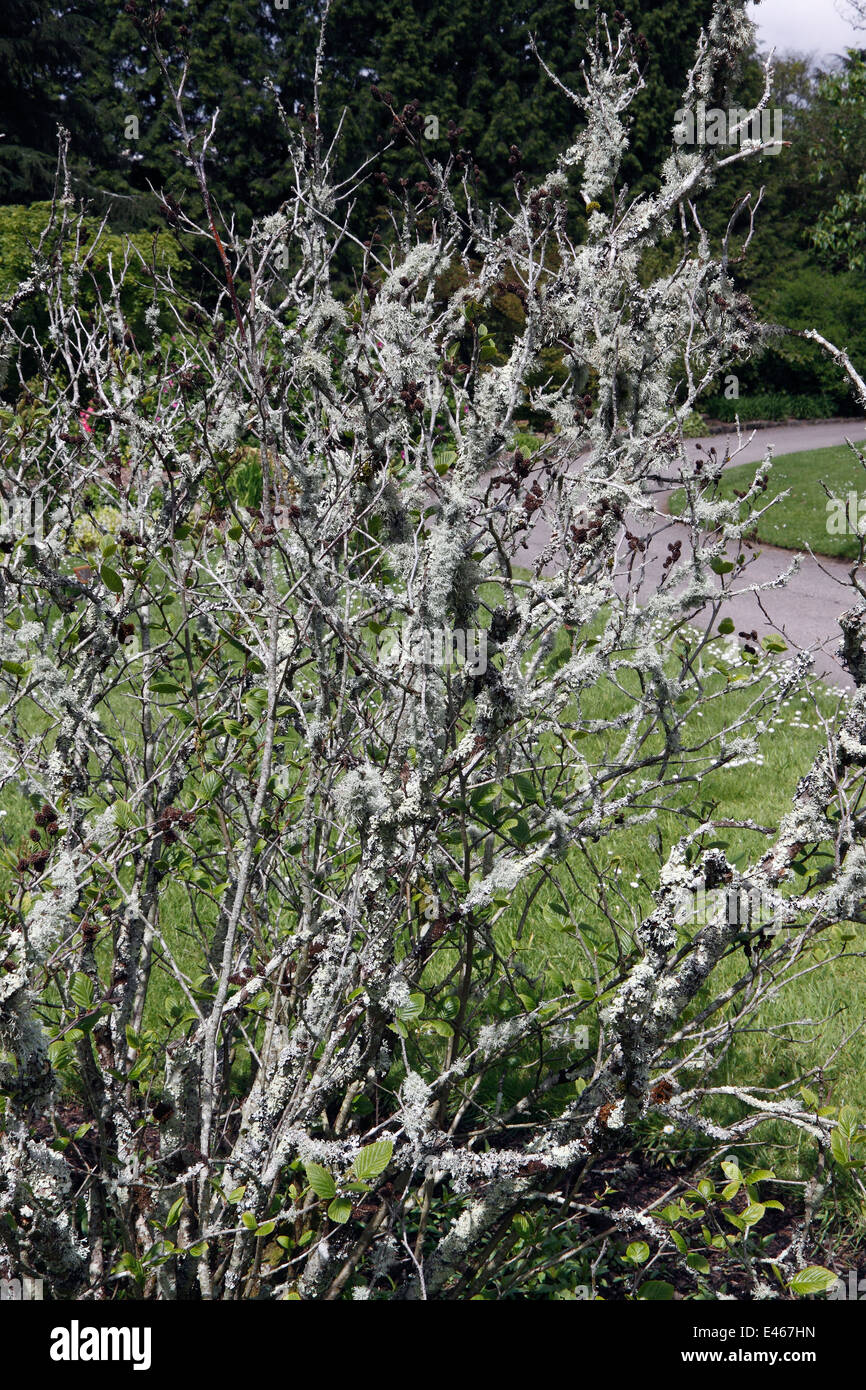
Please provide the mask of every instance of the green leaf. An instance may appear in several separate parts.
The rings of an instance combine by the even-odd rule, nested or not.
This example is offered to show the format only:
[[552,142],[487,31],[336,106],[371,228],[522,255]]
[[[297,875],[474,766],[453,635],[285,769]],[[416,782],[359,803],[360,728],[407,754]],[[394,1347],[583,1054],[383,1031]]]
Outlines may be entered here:
[[765,1214],[766,1209],[764,1203],[756,1202],[748,1205],[741,1215],[742,1220],[745,1226],[750,1227],[759,1223]]
[[100,576],[103,582],[110,591],[116,594],[122,594],[123,590],[123,582],[116,572],[107,565],[103,564],[100,569]]
[[181,1195],[173,1204],[170,1209],[166,1218],[165,1225],[166,1231],[178,1222],[185,1201],[185,1195]]
[[735,625],[732,619],[728,618],[724,618],[720,623],[718,627],[719,634],[724,635],[729,635],[735,631]]
[[774,636],[769,636],[762,639],[762,645],[765,651],[772,653],[780,653],[787,650],[787,645],[781,638]]
[[444,475],[457,460],[457,455],[456,451],[445,446],[441,446],[434,449],[434,465],[437,472],[440,476]]
[[682,1234],[673,1228],[670,1233],[671,1238],[678,1251],[682,1254],[686,1254],[688,1250],[688,1245]]
[[76,971],[71,978],[69,992],[70,998],[81,1010],[87,1010],[92,1006],[94,995],[94,984],[91,978]]
[[525,846],[532,834],[526,821],[523,817],[515,815],[509,815],[500,826],[501,831],[508,834],[521,846]]
[[419,993],[410,994],[410,1003],[397,1009],[397,1018],[405,1022],[414,1020],[420,1016],[423,1011],[425,1004],[425,998],[423,994]]
[[212,771],[204,774],[200,782],[198,789],[199,797],[205,801],[209,801],[213,799],[221,789],[223,785],[223,778],[217,773]]
[[351,1168],[360,1181],[369,1181],[378,1176],[387,1168],[393,1153],[393,1142],[384,1140],[380,1140],[364,1148],[356,1155]]
[[720,557],[714,557],[710,562],[710,567],[715,574],[719,575],[723,575],[734,570],[734,564]]
[[710,1265],[706,1258],[700,1254],[697,1253],[688,1255],[686,1263],[688,1267],[695,1270],[700,1273],[707,1274],[710,1272]]
[[630,1243],[625,1252],[625,1259],[636,1265],[640,1265],[646,1262],[650,1255],[650,1248],[647,1243],[640,1241]]
[[342,1197],[333,1199],[330,1204],[327,1210],[328,1217],[336,1223],[343,1224],[349,1220],[352,1210],[352,1203],[348,1198]]
[[113,816],[115,824],[119,830],[124,830],[128,829],[135,823],[132,811],[129,805],[126,801],[119,800],[112,803]]
[[266,689],[262,688],[256,688],[248,692],[244,699],[244,704],[248,712],[256,718],[260,717],[268,702],[268,693]]
[[491,784],[487,783],[473,788],[469,794],[469,799],[474,807],[480,807],[484,804],[495,799],[500,793],[501,789],[498,784]]
[[845,1105],[840,1109],[838,1125],[840,1131],[847,1140],[852,1139],[860,1127],[857,1111],[853,1107]]
[[252,1213],[248,1211],[242,1212],[241,1221],[248,1230],[256,1230],[256,1220]]
[[513,778],[514,783],[526,801],[533,803],[537,803],[538,799],[538,792],[534,784],[529,778],[522,774],[515,774]]
[[814,1265],[805,1268],[797,1273],[790,1281],[788,1286],[791,1292],[802,1295],[809,1295],[829,1291],[837,1282],[837,1276],[825,1267]]
[[307,1182],[317,1197],[324,1200],[331,1200],[336,1194],[336,1187],[334,1179],[327,1169],[317,1163],[310,1163],[305,1166]]
[[838,1129],[834,1129],[831,1136],[831,1153],[836,1162],[843,1166],[848,1166],[850,1159],[850,1148],[849,1144]]
[[421,1032],[431,1032],[439,1036],[446,1038],[453,1036],[453,1027],[445,1019],[433,1019],[425,1020],[421,1026]]
[[664,1281],[650,1280],[641,1286],[637,1295],[638,1300],[653,1301],[669,1301],[673,1299],[675,1291],[672,1285]]
[[256,1232],[257,1236],[264,1237],[268,1236],[274,1231],[276,1224],[276,1220],[270,1220],[259,1225]]

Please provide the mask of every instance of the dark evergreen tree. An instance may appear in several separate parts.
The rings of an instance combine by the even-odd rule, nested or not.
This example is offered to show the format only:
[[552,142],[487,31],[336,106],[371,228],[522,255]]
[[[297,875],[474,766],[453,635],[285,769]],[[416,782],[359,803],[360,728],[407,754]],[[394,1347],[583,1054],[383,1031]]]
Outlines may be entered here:
[[[455,121],[480,170],[482,195],[508,198],[514,173],[508,162],[511,147],[517,144],[527,177],[543,175],[555,162],[557,151],[572,141],[579,112],[543,71],[529,48],[532,35],[545,62],[567,86],[581,91],[587,29],[596,23],[595,11],[576,8],[572,0],[457,0],[444,6],[436,0],[334,0],[329,21],[328,48],[337,81],[331,85],[331,121],[336,120],[338,100],[348,105],[352,142],[365,149],[377,132],[387,138],[389,123],[371,107],[366,89],[373,80],[382,92],[391,92],[398,107],[411,100],[419,102],[419,112],[438,121],[438,138],[424,136],[422,148],[441,155],[447,151],[447,121]],[[685,75],[700,28],[712,12],[712,0],[644,0],[640,6],[624,6],[642,36],[640,56],[647,85],[634,106],[634,138],[625,173],[634,185],[646,177],[667,144]]]
[[[388,140],[390,121],[370,95],[371,83],[391,92],[398,107],[412,100],[419,102],[423,150],[433,156],[446,154],[448,121],[458,126],[479,170],[481,196],[509,197],[513,172],[508,162],[510,147],[518,144],[526,176],[542,175],[573,136],[579,112],[545,75],[530,50],[530,34],[548,65],[567,85],[580,87],[587,28],[596,22],[595,11],[576,8],[572,0],[338,0],[332,0],[325,53],[325,125],[331,131],[343,122],[345,168]],[[161,6],[155,31],[149,0],[133,0],[122,8],[110,0],[84,0],[94,60],[79,83],[84,100],[98,111],[99,167],[92,167],[90,182],[127,195],[146,191],[150,184],[181,197],[190,180],[177,153],[177,131],[162,77],[146,41],[155,35],[175,73],[188,53],[187,105],[192,122],[201,127],[219,106],[220,120],[210,154],[215,199],[241,219],[277,206],[284,193],[285,136],[265,80],[270,79],[289,114],[310,103],[321,0],[270,0],[193,0]],[[626,173],[634,186],[647,176],[665,146],[698,31],[712,11],[712,0],[645,0],[625,8],[643,35],[641,57],[647,86],[634,107],[634,138]],[[381,166],[391,174],[422,177],[423,159],[389,150]],[[359,196],[371,208],[376,199],[372,187]]]
[[84,93],[81,80],[88,63],[81,11],[69,5],[52,3],[48,0],[4,0],[0,45],[0,202],[24,202],[46,197],[52,192],[57,161],[57,123],[70,128],[78,157],[95,125],[95,114]]

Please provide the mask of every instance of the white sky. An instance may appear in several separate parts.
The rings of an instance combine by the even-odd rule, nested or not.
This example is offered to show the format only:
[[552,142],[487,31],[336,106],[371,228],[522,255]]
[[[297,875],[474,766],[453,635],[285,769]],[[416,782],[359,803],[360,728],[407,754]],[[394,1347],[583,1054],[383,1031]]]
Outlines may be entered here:
[[[786,51],[811,53],[820,58],[835,54],[842,54],[846,46],[866,47],[866,29],[858,33],[841,17],[835,0],[763,0],[760,4],[749,3],[748,12],[757,25],[760,45],[765,48],[774,47],[779,55]],[[841,1],[839,8],[845,8]]]

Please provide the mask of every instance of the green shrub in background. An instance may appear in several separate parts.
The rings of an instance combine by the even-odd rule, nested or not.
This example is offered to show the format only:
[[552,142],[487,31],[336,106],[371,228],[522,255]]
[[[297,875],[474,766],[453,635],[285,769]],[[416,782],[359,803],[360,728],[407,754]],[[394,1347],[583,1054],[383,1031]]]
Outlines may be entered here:
[[[145,312],[153,300],[152,281],[146,267],[155,263],[161,271],[178,271],[184,263],[175,240],[166,234],[139,233],[128,237],[117,235],[95,217],[84,218],[80,246],[85,269],[77,290],[83,312],[93,312],[100,297],[107,298],[111,292],[110,266],[118,280],[126,259],[130,267],[120,290],[120,305],[130,332],[139,348],[149,347],[153,336],[145,321]],[[7,301],[31,273],[33,251],[51,221],[51,203],[39,202],[28,205],[0,206],[0,301]],[[16,323],[22,334],[29,329],[42,339],[48,327],[48,317],[42,294],[39,290],[17,310]],[[14,368],[8,363],[0,383],[6,394],[18,394]],[[67,241],[62,251],[64,267],[71,271],[77,254]],[[26,350],[20,367],[25,378],[31,373],[34,360]],[[49,252],[57,240],[53,230],[46,245]],[[72,279],[67,280],[68,290],[72,293]]]
[[746,420],[795,420],[825,419],[838,415],[844,404],[835,395],[796,395],[783,392],[767,392],[769,393],[744,395],[736,399],[728,399],[722,396],[708,397],[702,404],[706,416],[723,421]]

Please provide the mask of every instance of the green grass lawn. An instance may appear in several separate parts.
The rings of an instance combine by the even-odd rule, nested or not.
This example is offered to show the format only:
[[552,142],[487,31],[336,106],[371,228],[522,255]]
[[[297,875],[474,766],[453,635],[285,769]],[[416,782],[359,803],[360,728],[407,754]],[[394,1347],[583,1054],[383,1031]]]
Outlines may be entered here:
[[[866,977],[852,925],[839,924],[810,959],[845,951],[845,958],[804,975],[765,1006],[750,1028],[731,1049],[712,1079],[716,1085],[783,1085],[819,1066],[840,1047],[824,1074],[829,1103],[862,1109],[862,1077],[866,1068],[866,1036],[857,1032]],[[506,956],[514,948],[529,976],[543,977],[558,990],[565,980],[581,997],[581,983],[594,986],[596,969],[605,994],[594,999],[581,1020],[589,1025],[591,1046],[597,1041],[597,1009],[610,998],[605,987],[615,974],[612,933],[600,907],[598,881],[586,857],[576,848],[552,874],[562,885],[578,925],[576,931],[552,906],[561,900],[552,882],[544,884],[533,897],[521,929],[529,890],[521,887],[493,931],[499,948]],[[692,807],[715,801],[718,815],[775,825],[789,808],[797,782],[825,740],[821,717],[834,721],[844,695],[820,684],[811,695],[792,694],[767,724],[757,759],[683,784],[681,804]],[[650,825],[611,830],[591,851],[596,870],[600,869],[609,902],[617,911],[624,947],[629,948],[633,925],[654,908],[651,890],[657,882],[659,862]],[[815,1143],[779,1125],[763,1125],[754,1137],[750,1161],[773,1168],[779,1176],[796,1181],[814,1169]],[[750,697],[739,685],[736,672],[713,671],[710,665],[705,672],[706,690],[717,695],[688,719],[687,738],[712,737],[743,711]],[[603,680],[582,701],[581,712],[588,719],[612,718],[627,704],[627,695]],[[721,833],[730,858],[740,866],[761,856],[767,838],[754,832],[727,830]],[[737,950],[720,966],[694,1007],[700,1007],[743,974],[745,957]],[[668,1136],[658,1133],[671,1162],[687,1162],[695,1147],[694,1135],[684,1133]],[[456,952],[447,948],[437,953],[424,976],[428,986],[456,967]],[[660,813],[655,824],[667,848],[689,825],[673,813]],[[502,1088],[506,1103],[518,1100],[524,1079],[517,1064]],[[605,759],[604,739],[593,736],[580,745],[590,764]],[[721,1099],[707,1106],[717,1119],[731,1119],[739,1104]],[[768,683],[775,677],[773,660],[763,663]],[[527,1050],[526,1067],[536,1064]],[[682,928],[684,941],[692,928]]]
[[[808,974],[765,1006],[751,1028],[731,1049],[713,1079],[717,1085],[780,1085],[821,1064],[853,1032],[851,1043],[841,1049],[824,1075],[834,1104],[862,1108],[862,1077],[866,1068],[866,1036],[857,1032],[866,977],[862,957],[849,953],[845,959]],[[778,716],[768,722],[756,761],[716,772],[683,789],[684,804],[716,802],[718,815],[773,825],[788,810],[797,782],[825,740],[820,717],[833,719],[841,696],[827,687],[819,687],[812,697],[796,694],[785,700]],[[604,873],[611,902],[619,902],[626,937],[632,910],[639,918],[651,912],[659,865],[648,826],[611,831],[594,850],[595,863],[606,861]],[[581,976],[591,983],[586,954],[569,931],[557,928],[549,906],[557,895],[545,885],[534,899],[524,935],[524,963],[532,970],[557,970],[566,980]],[[568,856],[574,878],[560,870],[590,954],[595,955],[602,980],[610,966],[611,933],[598,905],[596,881],[576,850]],[[808,1139],[798,1140],[791,1130],[767,1124],[755,1135],[755,1158],[795,1180],[813,1165],[816,1152]],[[706,684],[721,696],[689,720],[685,734],[711,736],[745,708],[746,693],[711,674]],[[722,833],[729,857],[740,865],[759,857],[768,842],[761,834],[728,829]],[[745,966],[742,952],[735,952],[715,971],[711,985],[697,1001],[698,1007],[738,978]],[[586,712],[591,718],[614,715],[623,697],[601,683],[592,693]],[[826,957],[839,951],[856,952],[855,927],[842,923],[830,932],[818,953]],[[656,823],[667,847],[687,828],[678,816],[662,813]],[[520,917],[526,896],[522,890],[499,925],[500,940],[506,941]],[[665,1147],[685,1158],[694,1136],[679,1135],[668,1140]],[[584,1016],[594,1042],[595,1007]],[[718,1104],[717,1118],[730,1118],[730,1107]],[[772,662],[767,662],[768,679],[772,679]]]
[[[776,459],[768,476],[768,486],[760,501],[760,508],[787,491],[789,495],[781,499],[755,521],[756,539],[765,543],[796,550],[808,547],[819,554],[850,559],[859,556],[860,538],[852,532],[858,525],[866,538],[866,471],[847,445],[825,449],[784,455]],[[729,501],[749,487],[760,465],[744,464],[725,470],[720,486],[720,496]],[[672,515],[681,515],[685,505],[685,491],[679,488],[670,499],[669,509]],[[858,506],[849,508],[850,524],[845,515],[845,503],[850,493],[856,494]],[[838,501],[835,505],[829,499],[822,483]]]

